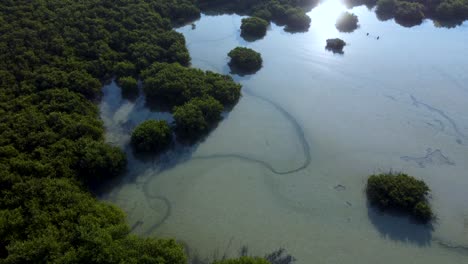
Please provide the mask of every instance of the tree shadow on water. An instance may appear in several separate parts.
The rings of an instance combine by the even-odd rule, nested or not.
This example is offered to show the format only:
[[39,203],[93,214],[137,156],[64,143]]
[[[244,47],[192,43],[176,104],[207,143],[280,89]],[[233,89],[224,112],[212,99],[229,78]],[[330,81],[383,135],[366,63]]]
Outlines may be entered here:
[[399,212],[391,211],[383,211],[375,207],[368,204],[368,216],[371,222],[384,238],[400,242],[415,244],[421,247],[430,246],[433,228],[430,224],[424,224],[415,220],[411,217]]

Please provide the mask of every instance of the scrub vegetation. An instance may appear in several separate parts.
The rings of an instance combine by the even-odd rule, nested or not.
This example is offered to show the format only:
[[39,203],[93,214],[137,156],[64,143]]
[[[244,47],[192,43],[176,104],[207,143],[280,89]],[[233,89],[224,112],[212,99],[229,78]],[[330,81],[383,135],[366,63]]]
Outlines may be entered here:
[[245,73],[253,73],[259,70],[262,66],[263,61],[260,53],[248,48],[242,47],[236,47],[227,54],[231,59],[229,65],[236,70]]
[[[87,189],[119,175],[126,167],[126,155],[119,149],[103,142],[103,125],[94,102],[99,99],[103,82],[115,77],[124,91],[135,91],[142,70],[150,69],[154,62],[176,65],[187,73],[190,60],[183,36],[172,30],[171,24],[188,21],[199,16],[199,9],[190,1],[180,0],[176,1],[88,0],[79,1],[65,0],[4,0],[0,8],[0,263],[187,263],[182,246],[172,240],[141,238],[131,235],[123,212],[116,207],[97,200]],[[186,90],[187,101],[196,98],[207,98],[206,103],[194,102],[209,122],[219,118],[220,106],[233,103],[240,97],[240,87],[228,77],[208,72],[204,73],[197,71],[198,80],[203,80],[202,92]],[[134,134],[135,146],[140,140],[157,149],[167,143],[167,124],[159,123],[154,127],[137,129]],[[157,138],[146,138],[143,132],[156,132]]]
[[468,0],[448,0],[426,1],[394,0],[346,0],[350,6],[356,6],[364,4],[370,8],[377,6],[375,10],[379,18],[385,20],[394,18],[396,22],[404,26],[413,26],[421,24],[425,18],[432,19],[438,22],[439,25],[450,27],[461,24],[464,21],[468,19]]
[[341,32],[352,32],[358,28],[359,27],[358,22],[358,17],[354,14],[347,12],[343,12],[338,19],[336,23],[336,28]]
[[306,30],[310,27],[311,21],[310,17],[305,13],[319,2],[315,0],[241,0],[237,1],[223,0],[199,0],[198,3],[199,7],[203,10],[221,12],[219,13],[230,12],[234,12],[240,14],[244,14],[261,18],[267,21],[271,21],[281,25],[285,25],[287,31],[302,31]]
[[343,53],[343,49],[346,44],[346,42],[341,39],[337,38],[333,38],[335,39],[327,39],[326,44],[326,49],[331,51],[335,53]]
[[248,17],[250,18],[246,18],[242,19],[241,24],[241,36],[248,39],[251,38],[261,38],[266,35],[267,28],[269,24],[269,22],[268,21],[261,18],[255,17]]
[[407,213],[424,222],[428,222],[434,217],[430,206],[427,200],[427,196],[430,190],[424,181],[415,178],[406,174],[400,173],[383,173],[385,174],[372,175],[368,179],[366,191],[369,201],[383,210],[395,210]]

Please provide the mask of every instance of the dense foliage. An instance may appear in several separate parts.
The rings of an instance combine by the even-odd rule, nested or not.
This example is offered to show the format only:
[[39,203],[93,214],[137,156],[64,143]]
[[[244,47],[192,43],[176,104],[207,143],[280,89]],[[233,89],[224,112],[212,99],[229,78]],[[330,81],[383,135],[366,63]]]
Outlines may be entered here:
[[135,78],[130,76],[125,76],[127,77],[122,77],[118,78],[117,82],[120,87],[121,87],[122,91],[122,93],[127,95],[130,94],[137,94],[138,92],[138,83],[136,79]]
[[270,264],[270,262],[263,258],[253,257],[240,257],[242,258],[234,259],[229,259],[220,261],[216,261],[212,264]]
[[235,104],[240,96],[241,86],[233,81],[230,76],[218,74],[210,71],[204,71],[197,69],[184,67],[176,63],[172,64],[164,63],[155,63],[142,72],[143,84],[143,88],[148,99],[156,101],[171,106],[171,107],[181,105],[195,98],[210,96],[222,103],[225,106]]
[[243,18],[241,22],[241,36],[246,37],[251,37],[260,38],[264,36],[265,36],[269,22],[261,18],[255,17],[251,17],[247,18]]
[[165,1],[103,0],[3,0],[0,6],[0,263],[186,263],[182,248],[173,241],[141,239],[128,235],[129,231],[122,212],[115,207],[99,202],[81,187],[82,183],[95,184],[117,175],[125,169],[126,160],[122,150],[103,143],[103,126],[96,107],[89,99],[95,100],[99,97],[102,81],[115,76],[124,90],[134,90],[140,72],[157,61],[189,65],[190,59],[183,36],[171,29],[171,20],[178,22],[189,20],[199,15],[199,11],[190,0]]
[[311,19],[306,14],[307,9],[308,10],[319,1],[314,0],[239,0],[235,1],[225,0],[198,0],[198,4],[202,10],[213,10],[221,12],[236,12],[240,14],[246,14],[257,17],[283,25],[286,25],[286,30],[291,31],[299,31],[306,30],[310,27]]
[[171,129],[166,121],[162,120],[147,120],[142,123],[135,128],[131,136],[131,143],[134,149],[138,152],[158,152],[163,150],[168,147],[171,142],[172,138],[172,133]]
[[412,26],[420,24],[424,18],[428,18],[436,20],[442,25],[449,26],[453,26],[459,24],[463,21],[468,19],[468,0],[446,0],[424,1],[400,0],[347,0],[351,6],[361,5],[364,4],[369,7],[377,6],[376,11],[378,17],[384,20],[394,18],[400,24],[406,26]]
[[[0,253],[3,263],[142,263],[170,263],[185,264],[186,260],[182,247],[171,240],[165,240],[143,239],[128,235],[129,229],[123,212],[114,206],[97,201],[85,191],[81,190],[73,180],[68,179],[30,178],[23,181],[19,181],[10,186],[9,191],[3,191],[0,201],[0,233],[2,249]],[[10,184],[3,174],[0,180],[1,185]]]
[[326,44],[326,49],[331,51],[335,53],[343,53],[343,49],[346,44],[346,42],[341,39],[337,38],[333,38],[335,39],[327,39]]
[[427,185],[422,181],[402,173],[395,174],[389,173],[384,174],[373,175],[368,178],[366,190],[367,195],[370,202],[376,205],[383,210],[388,209],[394,209],[407,212],[422,221],[429,221],[433,216],[430,206],[427,201],[426,197],[430,191]]
[[173,114],[176,126],[176,132],[179,137],[183,139],[195,139],[205,133],[221,119],[221,114],[223,107],[219,101],[211,97],[205,97],[203,98],[195,98],[186,103],[181,106],[176,106]]
[[259,70],[262,66],[263,61],[260,53],[248,48],[242,47],[236,47],[227,54],[231,59],[229,64],[237,70],[241,71],[245,73],[253,73]]
[[336,27],[339,31],[344,32],[352,32],[358,28],[358,17],[354,14],[347,12],[343,12],[338,18],[336,23]]

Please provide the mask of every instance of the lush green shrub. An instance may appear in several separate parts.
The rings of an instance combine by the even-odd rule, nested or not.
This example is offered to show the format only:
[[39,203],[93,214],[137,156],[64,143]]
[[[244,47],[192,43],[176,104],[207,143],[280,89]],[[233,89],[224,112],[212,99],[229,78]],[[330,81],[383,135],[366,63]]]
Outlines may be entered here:
[[176,126],[175,130],[177,134],[180,138],[184,138],[193,139],[198,137],[202,135],[207,132],[208,128],[208,124],[204,117],[202,110],[195,104],[191,102],[189,102],[181,106],[175,106],[173,115],[175,122]]
[[205,119],[208,124],[213,124],[221,119],[221,114],[223,110],[223,105],[218,101],[212,97],[208,96],[203,98],[198,98],[192,99],[192,100],[188,102],[191,103],[195,105],[202,111],[204,119]]
[[135,128],[131,136],[131,143],[135,150],[139,152],[158,152],[166,148],[170,144],[172,137],[172,133],[170,128],[167,122],[162,120],[149,120],[142,123]]
[[214,264],[271,264],[267,260],[263,258],[253,257],[240,257],[242,258],[234,259],[229,259],[220,261],[216,261],[212,263]]
[[301,9],[299,8],[290,8],[286,10],[285,15],[284,21],[287,27],[286,29],[289,31],[301,31],[306,30],[310,27],[311,21],[310,17]]
[[107,203],[97,201],[93,196],[79,187],[77,183],[70,179],[32,178],[25,178],[21,180],[11,175],[7,175],[3,169],[0,173],[0,186],[10,186],[10,190],[1,189],[0,209],[0,235],[1,241],[0,248],[2,263],[153,263],[163,263],[186,264],[186,259],[182,246],[171,240],[158,240],[147,238],[143,239],[128,235],[130,230],[126,223],[125,214],[118,208]]
[[413,2],[397,1],[396,9],[395,14],[395,20],[401,24],[403,25],[410,26],[421,24],[424,18],[425,18],[424,11],[424,7],[421,3]]
[[155,100],[163,103],[171,107],[184,104],[192,99],[208,96],[211,96],[220,102],[224,105],[234,104],[240,96],[241,85],[235,83],[231,77],[211,72],[210,71],[204,72],[198,69],[188,68],[182,66],[178,64],[156,63],[142,72],[143,82],[143,86],[146,96],[151,100]]
[[387,173],[383,174],[373,175],[368,178],[366,190],[367,196],[371,203],[376,205],[383,210],[390,209],[394,209],[407,212],[423,221],[429,221],[433,215],[430,207],[427,202],[426,197],[430,190],[424,182],[402,173],[395,174],[391,173]]
[[125,168],[127,163],[125,154],[118,147],[114,147],[99,141],[90,140],[85,138],[78,142],[76,155],[78,159],[75,167],[79,174],[79,178],[86,182],[95,183],[100,183],[108,179],[119,175]]
[[262,62],[261,54],[251,49],[243,47],[237,47],[231,51],[227,54],[231,58],[230,65],[235,67],[242,71],[249,72],[254,72],[260,69],[262,66],[263,60]]
[[346,44],[346,42],[341,39],[337,38],[333,39],[327,39],[326,44],[326,49],[332,51],[336,53],[342,53],[343,51],[343,49]]
[[339,31],[344,32],[351,32],[357,29],[359,25],[358,24],[358,17],[354,14],[347,12],[343,12],[339,17],[336,23],[336,27]]
[[241,24],[241,34],[242,36],[246,36],[259,37],[257,38],[263,37],[266,33],[269,22],[261,18],[255,17],[250,17],[248,18],[243,18]]
[[138,84],[136,79],[132,77],[128,76],[126,77],[122,77],[117,80],[118,85],[121,87],[123,95],[124,94],[134,94],[138,92]]
[[446,1],[441,1],[441,2],[437,7],[435,11],[437,17],[442,19],[449,20],[464,20],[468,19],[468,1],[466,0],[444,0]]
[[386,19],[393,18],[395,14],[396,10],[397,1],[395,0],[379,0],[377,3],[377,5],[376,12],[380,19]]

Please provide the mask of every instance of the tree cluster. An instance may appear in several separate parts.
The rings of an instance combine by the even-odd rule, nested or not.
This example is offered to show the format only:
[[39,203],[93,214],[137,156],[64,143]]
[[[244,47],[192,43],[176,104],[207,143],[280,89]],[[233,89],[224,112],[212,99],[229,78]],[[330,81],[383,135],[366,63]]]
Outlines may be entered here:
[[343,49],[345,45],[346,47],[346,42],[341,39],[337,38],[333,38],[335,39],[327,39],[326,44],[326,49],[335,53],[343,53]]
[[168,147],[172,139],[172,134],[171,129],[166,121],[160,120],[147,120],[142,123],[135,128],[132,133],[131,138],[131,143],[135,150],[139,152],[158,152],[163,150]]
[[385,174],[371,175],[368,179],[366,189],[366,191],[368,198],[371,203],[376,205],[383,210],[391,209],[406,212],[412,215],[423,222],[427,222],[433,218],[433,214],[430,206],[427,200],[427,196],[430,190],[424,181],[415,178],[402,173],[395,174],[391,173],[383,173]]
[[468,0],[448,0],[426,1],[396,0],[346,0],[350,6],[365,5],[370,8],[377,6],[375,10],[379,18],[385,20],[395,18],[396,22],[404,26],[412,26],[421,24],[424,19],[427,18],[437,20],[442,26],[453,26],[459,24],[468,19]]
[[260,53],[248,48],[244,47],[236,47],[227,54],[231,59],[229,64],[235,71],[239,71],[243,73],[253,73],[259,70],[262,66],[263,61]]
[[336,28],[341,32],[352,32],[358,28],[359,27],[358,22],[358,17],[354,14],[347,12],[343,12],[339,17],[337,20],[336,24]]
[[256,38],[262,38],[266,33],[269,23],[268,21],[261,18],[255,17],[250,17],[248,18],[243,18],[241,22],[241,35],[245,38],[253,37]]
[[142,239],[130,236],[123,213],[115,207],[97,201],[83,186],[98,184],[120,174],[126,167],[126,157],[119,148],[108,145],[103,140],[103,125],[99,118],[97,107],[91,101],[99,98],[102,82],[115,76],[124,90],[134,90],[141,70],[147,68],[156,61],[189,65],[190,59],[183,36],[171,29],[171,22],[189,19],[199,13],[190,0],[165,1],[101,0],[3,0],[0,9],[0,263],[186,263],[182,248],[173,241]]
[[198,6],[203,10],[214,10],[220,12],[236,12],[240,14],[247,14],[252,16],[261,18],[270,22],[271,21],[281,25],[285,25],[287,31],[301,31],[306,30],[310,27],[311,19],[307,16],[306,11],[312,9],[310,8],[319,2],[315,0],[240,0],[236,1],[222,0],[198,0]]
[[221,113],[224,108],[235,104],[238,100],[241,94],[241,86],[233,81],[232,77],[208,71],[204,71],[197,69],[184,67],[176,63],[171,64],[165,63],[154,63],[152,66],[142,72],[143,84],[143,88],[148,100],[167,106],[169,110],[173,112],[176,127],[175,131],[180,138],[186,138],[195,139],[207,132],[221,119]]

